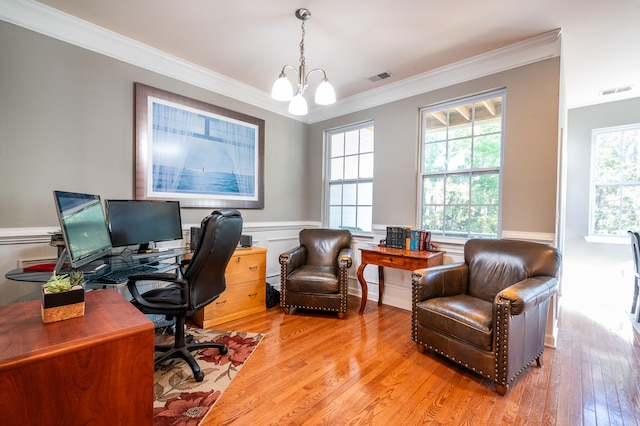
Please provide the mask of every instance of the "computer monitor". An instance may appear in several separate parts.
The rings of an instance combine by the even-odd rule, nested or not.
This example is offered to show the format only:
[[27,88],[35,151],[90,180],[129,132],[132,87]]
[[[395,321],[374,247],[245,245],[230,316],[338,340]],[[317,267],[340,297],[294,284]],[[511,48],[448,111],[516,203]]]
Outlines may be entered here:
[[183,239],[180,205],[178,201],[146,200],[106,200],[105,203],[112,245],[116,247],[139,245],[139,251],[143,252],[149,249],[149,244],[153,242],[159,242]]
[[[72,268],[77,269],[111,253],[112,246],[100,196],[96,195],[61,191],[54,191],[54,197],[59,221],[65,244],[65,248],[55,269],[59,272],[67,258]],[[91,272],[89,267],[86,272]]]

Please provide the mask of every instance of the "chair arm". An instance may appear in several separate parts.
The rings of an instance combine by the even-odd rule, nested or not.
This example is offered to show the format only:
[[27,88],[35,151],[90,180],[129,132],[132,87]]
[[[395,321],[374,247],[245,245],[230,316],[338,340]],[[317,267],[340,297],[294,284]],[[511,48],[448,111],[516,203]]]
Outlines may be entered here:
[[338,261],[339,267],[346,267],[347,269],[351,267],[352,265],[352,250],[350,247],[346,247],[340,250],[338,257]]
[[417,297],[417,302],[437,297],[443,297],[466,293],[468,278],[468,264],[461,262],[414,270],[412,274],[413,290]]
[[558,280],[554,277],[542,276],[528,278],[513,285],[503,290],[496,295],[496,302],[502,299],[510,302],[511,310],[510,308],[511,315],[519,315],[527,311],[541,303],[547,300],[557,292]]
[[[187,282],[183,278],[178,278],[175,274],[167,273],[158,273],[154,274],[141,274],[131,275],[127,283],[127,288],[136,302],[141,306],[153,309],[167,309],[167,305],[165,304],[152,303],[143,298],[137,287],[137,282],[142,281],[158,281],[167,282],[179,285],[184,289],[187,285]],[[169,309],[174,309],[183,310],[188,308],[188,299],[182,305],[171,305]]]
[[280,254],[279,258],[279,262],[282,266],[286,266],[289,272],[293,271],[301,266],[305,264],[306,258],[306,248],[303,246],[299,246]]

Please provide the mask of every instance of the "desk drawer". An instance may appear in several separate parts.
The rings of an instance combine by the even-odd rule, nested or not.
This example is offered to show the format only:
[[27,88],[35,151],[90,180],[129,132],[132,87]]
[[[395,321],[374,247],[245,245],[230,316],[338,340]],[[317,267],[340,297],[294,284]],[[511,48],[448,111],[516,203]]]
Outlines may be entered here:
[[231,285],[221,294],[219,298],[210,303],[205,309],[204,316],[205,321],[215,318],[228,316],[228,315],[254,309],[264,310],[266,303],[266,284],[263,279],[254,281]]
[[376,264],[380,266],[385,266],[394,268],[403,269],[405,265],[405,258],[402,256],[395,256],[387,254],[375,254],[371,256],[375,259],[372,263]]
[[225,276],[227,283],[240,283],[250,281],[258,280],[266,275],[266,263],[264,254],[256,253],[258,254],[242,255],[234,254],[229,261],[225,272]]

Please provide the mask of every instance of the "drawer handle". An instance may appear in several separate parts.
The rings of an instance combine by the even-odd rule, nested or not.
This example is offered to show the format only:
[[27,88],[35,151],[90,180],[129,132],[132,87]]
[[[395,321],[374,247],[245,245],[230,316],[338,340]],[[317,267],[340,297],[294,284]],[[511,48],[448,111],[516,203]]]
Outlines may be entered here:
[[252,271],[254,271],[258,269],[258,266],[256,265],[252,265],[254,266],[250,266],[249,269]]
[[393,262],[393,257],[389,257],[388,260],[389,262]]
[[217,301],[216,303],[217,305],[221,305],[226,304],[227,300],[223,300],[225,301]]
[[247,295],[251,298],[252,298],[256,297],[258,293],[257,292],[255,293]]

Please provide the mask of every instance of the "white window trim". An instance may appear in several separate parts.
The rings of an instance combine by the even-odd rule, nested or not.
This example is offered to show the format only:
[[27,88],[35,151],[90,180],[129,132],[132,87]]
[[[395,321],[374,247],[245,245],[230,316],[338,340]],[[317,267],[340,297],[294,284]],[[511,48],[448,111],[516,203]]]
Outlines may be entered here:
[[[419,110],[419,133],[418,142],[419,146],[417,162],[418,177],[416,205],[416,227],[422,227],[422,207],[423,179],[422,164],[424,144],[424,127],[422,121],[423,114],[473,102],[490,97],[494,97],[501,96],[503,104],[502,109],[502,132],[500,166],[497,168],[498,172],[498,187],[499,193],[498,210],[497,238],[502,238],[503,189],[505,139],[507,92],[506,88],[499,89],[453,100],[443,102],[424,107]],[[468,237],[458,237],[435,235],[431,238],[444,241],[457,242],[468,240]],[[473,169],[468,170],[470,173]]]
[[629,244],[629,238],[628,234],[614,235],[594,234],[595,194],[595,176],[594,169],[596,160],[595,155],[595,150],[596,138],[599,134],[639,129],[640,123],[631,124],[592,129],[591,134],[591,143],[590,150],[591,154],[589,175],[589,199],[588,222],[588,232],[585,237],[585,241],[592,243],[625,244]]
[[[324,131],[323,141],[323,182],[322,209],[321,222],[323,227],[329,228],[329,212],[330,208],[329,199],[329,190],[330,182],[329,167],[331,160],[331,154],[329,146],[329,140],[332,134],[337,133],[345,133],[354,130],[358,130],[370,126],[375,127],[374,119],[363,120],[363,121],[333,128]],[[374,234],[373,213],[374,204],[372,199],[372,231],[351,231],[353,235],[357,235],[365,237],[371,236]],[[374,167],[375,165],[375,129],[374,131]],[[371,179],[373,186],[375,179],[375,174]]]

